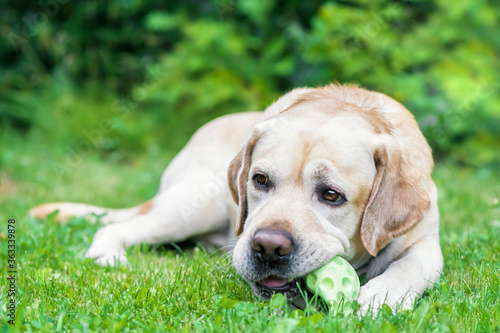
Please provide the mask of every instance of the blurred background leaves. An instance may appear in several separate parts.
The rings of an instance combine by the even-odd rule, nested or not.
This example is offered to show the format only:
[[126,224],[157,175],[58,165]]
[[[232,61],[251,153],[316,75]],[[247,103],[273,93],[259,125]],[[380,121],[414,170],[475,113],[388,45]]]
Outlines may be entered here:
[[[88,140],[105,156],[163,149],[174,152],[180,149],[195,129],[214,117],[228,113],[262,109],[286,91],[299,86],[315,86],[334,81],[355,83],[384,93],[403,103],[414,114],[438,159],[451,159],[458,163],[475,166],[500,166],[500,2],[492,0],[467,1],[463,0],[407,1],[356,0],[344,1],[213,0],[163,1],[156,0],[84,1],[55,0],[27,1],[3,1],[0,17],[0,134],[4,146],[12,137],[43,140],[47,144],[74,144]],[[99,144],[92,141],[92,130],[100,130]],[[105,131],[101,126],[107,121],[111,124]]]

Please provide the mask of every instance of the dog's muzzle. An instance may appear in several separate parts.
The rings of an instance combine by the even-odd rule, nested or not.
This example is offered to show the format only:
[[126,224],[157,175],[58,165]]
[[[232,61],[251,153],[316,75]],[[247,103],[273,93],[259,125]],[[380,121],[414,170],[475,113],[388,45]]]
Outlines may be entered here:
[[287,272],[295,250],[293,236],[287,231],[268,228],[261,228],[256,231],[252,239],[251,246],[252,255],[255,261],[255,265],[261,273],[259,275],[264,277],[251,285],[258,295],[266,299],[271,298],[274,293],[280,293],[285,295],[289,299],[297,297],[300,293],[302,282],[301,278],[287,276]]

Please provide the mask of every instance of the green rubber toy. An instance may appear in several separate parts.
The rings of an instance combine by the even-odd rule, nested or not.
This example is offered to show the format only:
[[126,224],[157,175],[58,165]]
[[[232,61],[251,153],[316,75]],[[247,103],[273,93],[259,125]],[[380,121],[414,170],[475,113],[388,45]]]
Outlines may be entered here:
[[306,276],[306,285],[308,290],[322,298],[328,305],[330,310],[336,313],[341,303],[352,302],[357,299],[360,289],[360,282],[355,270],[346,260],[338,256],[335,257],[329,262]]

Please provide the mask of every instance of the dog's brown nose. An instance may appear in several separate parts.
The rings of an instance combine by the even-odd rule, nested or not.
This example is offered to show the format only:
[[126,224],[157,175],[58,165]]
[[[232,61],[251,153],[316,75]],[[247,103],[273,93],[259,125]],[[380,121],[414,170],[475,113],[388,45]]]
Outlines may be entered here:
[[279,260],[288,259],[293,249],[293,240],[292,236],[289,232],[282,230],[277,230],[266,228],[261,228],[255,232],[252,242],[252,250],[257,259],[262,262],[275,262]]

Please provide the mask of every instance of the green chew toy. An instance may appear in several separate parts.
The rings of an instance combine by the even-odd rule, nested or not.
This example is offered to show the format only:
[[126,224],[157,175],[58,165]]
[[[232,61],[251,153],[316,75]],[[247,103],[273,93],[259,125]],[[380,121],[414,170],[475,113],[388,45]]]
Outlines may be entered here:
[[337,312],[338,307],[344,297],[344,302],[352,302],[357,299],[360,289],[360,282],[355,270],[346,260],[338,256],[332,259],[331,261],[314,271],[306,275],[306,287],[313,293],[318,294],[328,305],[331,311]]

